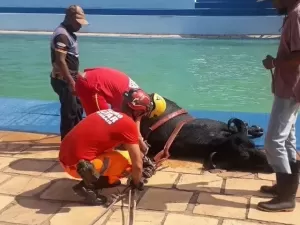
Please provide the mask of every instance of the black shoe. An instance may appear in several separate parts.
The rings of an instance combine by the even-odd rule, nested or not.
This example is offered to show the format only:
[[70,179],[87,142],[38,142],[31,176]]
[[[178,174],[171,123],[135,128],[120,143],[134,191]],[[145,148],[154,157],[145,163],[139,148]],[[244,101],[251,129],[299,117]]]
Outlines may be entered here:
[[102,195],[97,194],[97,191],[89,189],[86,189],[86,194],[85,203],[89,205],[95,205],[93,206],[99,205],[97,206],[106,204],[107,200],[107,197],[106,197]]
[[277,196],[269,201],[263,202],[259,202],[257,206],[258,209],[263,211],[274,212],[293,211],[295,207],[296,203],[295,202],[296,195],[299,183],[299,173],[295,171],[293,172],[296,172],[291,174],[281,173],[276,173],[276,177],[277,183],[276,188],[277,192]]
[[84,202],[89,205],[103,205],[107,202],[107,198],[106,197],[102,195],[98,195],[97,190],[89,189],[82,180],[81,182],[80,182],[74,186],[73,187],[74,192],[78,195],[85,198]]
[[80,182],[72,187],[72,188],[76,195],[83,197],[87,196],[86,195],[85,191],[84,191],[83,187],[85,187],[85,185],[83,181],[80,181]]

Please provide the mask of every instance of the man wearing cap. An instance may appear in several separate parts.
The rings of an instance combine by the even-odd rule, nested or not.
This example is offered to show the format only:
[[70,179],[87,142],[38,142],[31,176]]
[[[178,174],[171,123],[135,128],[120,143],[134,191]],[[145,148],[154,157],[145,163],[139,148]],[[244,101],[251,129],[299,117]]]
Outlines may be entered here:
[[274,100],[269,122],[268,131],[265,140],[265,147],[269,164],[271,165],[276,174],[276,184],[272,186],[262,186],[260,190],[265,193],[273,194],[275,197],[269,201],[262,202],[258,203],[258,209],[265,211],[275,212],[284,211],[293,211],[295,207],[295,198],[298,187],[299,179],[299,171],[296,159],[296,144],[295,125],[300,104],[300,47],[300,0],[273,0],[273,5],[277,10],[280,15],[286,15],[283,24],[281,38],[276,58],[269,55],[262,61],[265,68],[272,71],[272,92],[274,95]]
[[83,109],[79,100],[75,95],[75,82],[79,66],[79,55],[77,37],[74,33],[80,30],[81,27],[88,24],[83,10],[80,6],[72,5],[66,9],[64,21],[55,29],[51,38],[51,60],[52,64],[51,83],[53,89],[59,97],[61,107],[60,111],[61,117],[60,127],[61,139],[77,124],[82,120]]

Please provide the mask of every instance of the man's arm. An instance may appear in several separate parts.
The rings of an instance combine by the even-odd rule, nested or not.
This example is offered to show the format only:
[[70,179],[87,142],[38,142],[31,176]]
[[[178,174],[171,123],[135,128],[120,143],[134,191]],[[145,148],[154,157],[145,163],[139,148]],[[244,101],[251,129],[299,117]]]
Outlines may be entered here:
[[69,42],[68,38],[64,35],[61,34],[54,38],[56,39],[52,40],[54,41],[55,53],[55,63],[59,71],[70,85],[73,91],[75,91],[75,82],[72,77],[70,73],[66,62],[66,58]]
[[137,117],[136,124],[139,136],[139,145],[144,155],[146,155],[148,150],[149,146],[147,146],[140,132],[140,122],[142,117],[138,118]]
[[142,176],[143,164],[142,159],[142,155],[138,144],[124,144],[125,149],[128,151],[132,162],[132,178],[135,185],[137,185],[140,183]]
[[142,136],[140,132],[140,122],[141,118],[139,118],[136,120],[136,124],[139,136],[139,145],[143,153],[144,152],[145,152],[146,149],[144,148],[146,147]]

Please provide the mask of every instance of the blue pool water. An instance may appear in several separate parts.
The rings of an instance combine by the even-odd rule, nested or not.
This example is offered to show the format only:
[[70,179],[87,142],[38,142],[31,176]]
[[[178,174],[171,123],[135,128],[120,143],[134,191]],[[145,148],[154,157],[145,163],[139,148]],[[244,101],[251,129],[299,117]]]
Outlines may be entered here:
[[[87,67],[104,66],[112,67],[124,71],[130,76],[148,92],[156,92],[173,100],[182,106],[190,110],[208,110],[254,112],[269,112],[272,100],[270,89],[270,73],[263,68],[261,61],[268,54],[275,55],[277,48],[278,40],[236,40],[214,39],[165,39],[85,37],[79,36],[80,50],[81,70]],[[0,47],[3,53],[0,57],[1,64],[0,71],[0,96],[44,100],[57,100],[57,96],[53,92],[49,83],[50,64],[49,35],[0,35]]]

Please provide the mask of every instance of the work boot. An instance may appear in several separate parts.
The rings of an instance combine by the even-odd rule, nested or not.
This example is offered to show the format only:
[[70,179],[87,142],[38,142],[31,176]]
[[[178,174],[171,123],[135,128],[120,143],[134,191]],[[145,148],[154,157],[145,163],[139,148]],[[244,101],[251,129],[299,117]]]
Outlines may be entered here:
[[257,206],[258,209],[264,211],[272,212],[289,211],[293,211],[295,207],[295,200],[298,187],[299,183],[299,173],[294,170],[294,173],[290,174],[282,173],[276,173],[276,177],[277,183],[276,188],[277,196],[272,199],[269,201],[263,202],[259,202]]
[[[275,183],[273,186],[269,186],[265,185],[261,186],[260,191],[260,192],[268,194],[277,195],[277,186]],[[299,173],[299,168],[297,162],[291,162],[289,163],[291,168],[292,173]]]
[[268,194],[277,195],[277,186],[275,183],[273,186],[269,186],[265,185],[261,186],[260,191],[260,192]]
[[77,165],[77,172],[80,176],[85,184],[85,186],[89,188],[90,189],[95,189],[95,184],[99,178],[100,176],[100,174],[95,170],[94,166],[91,162],[84,160],[80,160]]
[[73,191],[78,195],[85,198],[84,201],[86,204],[91,205],[103,205],[107,202],[107,198],[105,196],[101,195],[98,194],[97,190],[91,189],[86,186],[84,182],[85,181],[82,181],[80,182],[74,186],[73,187]]
[[107,198],[105,196],[99,195],[96,187],[96,183],[98,180],[100,176],[100,174],[95,170],[94,166],[91,162],[84,160],[80,160],[77,165],[77,172],[83,180],[78,184],[73,187],[74,192],[78,195],[85,198],[85,203],[89,204],[90,205],[102,205],[106,203],[107,202]]
[[298,173],[299,175],[299,168],[297,160],[296,162],[290,162],[290,165],[292,173]]
[[83,188],[85,185],[83,181],[80,181],[80,182],[72,187],[73,191],[77,194],[76,195],[83,197],[87,196],[84,194],[86,194]]

